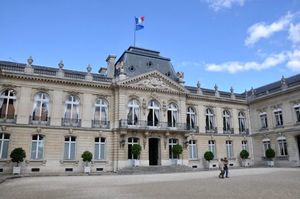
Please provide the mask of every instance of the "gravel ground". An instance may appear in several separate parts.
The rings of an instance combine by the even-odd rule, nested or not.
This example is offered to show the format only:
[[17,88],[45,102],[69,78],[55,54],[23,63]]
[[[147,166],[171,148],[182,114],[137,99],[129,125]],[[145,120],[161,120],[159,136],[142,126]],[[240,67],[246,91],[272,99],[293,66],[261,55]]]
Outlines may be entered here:
[[218,179],[219,170],[184,173],[160,174],[142,175],[112,175],[90,176],[64,176],[42,177],[26,177],[8,180],[0,184],[0,199],[46,199],[57,198],[68,199],[87,198],[108,199],[112,198],[133,199],[156,199],[165,198],[180,199],[184,198],[225,199],[255,199],[274,199],[278,198],[295,199],[300,199],[300,168],[247,168],[243,169],[236,169],[230,170],[230,178],[222,179]]

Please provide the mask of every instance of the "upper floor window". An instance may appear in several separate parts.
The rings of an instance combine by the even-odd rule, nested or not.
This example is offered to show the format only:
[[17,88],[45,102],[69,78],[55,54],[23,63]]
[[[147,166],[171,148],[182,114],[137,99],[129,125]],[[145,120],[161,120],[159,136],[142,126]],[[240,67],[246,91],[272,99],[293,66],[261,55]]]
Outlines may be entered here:
[[64,160],[75,160],[76,143],[76,137],[72,136],[65,136],[64,149]]
[[8,157],[8,152],[9,140],[10,136],[9,134],[1,133],[0,134],[0,159],[4,159],[8,158],[7,155]]
[[41,135],[34,135],[32,136],[31,147],[31,159],[34,160],[43,159],[44,143],[45,136]]
[[296,115],[296,122],[299,123],[300,123],[300,104],[298,104],[294,106],[294,108]]
[[170,103],[168,106],[168,114],[167,112],[168,120],[168,127],[176,127],[177,122],[178,118],[178,111],[177,107],[174,103]]
[[240,112],[239,111],[238,116],[239,128],[239,132],[245,132],[246,130],[246,126],[244,113]]
[[134,144],[139,144],[139,138],[130,137],[129,139],[128,137],[128,159],[138,159],[138,156],[137,155],[133,155],[131,152],[131,149]]
[[265,138],[261,141],[263,142],[264,156],[266,156],[265,152],[266,152],[267,149],[271,148],[270,141],[270,139],[269,138]]
[[95,151],[94,156],[95,160],[104,160],[105,158],[105,151],[106,139],[101,137],[97,137],[96,139],[95,137]]
[[215,127],[214,122],[214,114],[212,110],[210,109],[206,109],[206,130],[213,131]]
[[278,137],[277,139],[279,147],[280,155],[285,156],[283,155],[288,155],[287,144],[286,138],[282,136]]
[[157,101],[152,100],[152,102],[151,100],[148,106],[148,116],[147,118],[148,126],[157,126],[159,125],[160,117],[160,107]]
[[276,126],[282,126],[283,125],[283,121],[282,112],[281,108],[274,110],[274,113],[276,122]]
[[127,121],[128,125],[138,125],[138,122],[140,118],[140,103],[135,99],[131,99],[128,103],[128,108]]
[[6,119],[13,119],[15,118],[15,114],[16,98],[16,92],[13,90],[6,90],[2,92],[0,96],[0,109],[1,119],[5,118]]
[[223,110],[223,130],[226,131],[230,131],[231,129],[231,120],[229,112],[225,110],[224,112]]
[[169,159],[177,159],[178,157],[178,155],[173,153],[173,146],[177,145],[178,143],[178,139],[169,139]]
[[246,140],[243,140],[242,143],[242,150],[244,150],[248,151],[248,145]]
[[192,107],[188,107],[187,110],[187,120],[186,118],[187,122],[186,120],[187,124],[187,128],[188,130],[196,128],[195,127],[195,112],[193,108]]
[[71,96],[68,96],[66,101],[65,104],[64,119],[64,123],[70,123],[70,124],[74,123],[78,123],[79,121],[79,117],[80,103],[79,99],[75,96],[69,95]]
[[226,143],[226,147],[227,157],[233,157],[233,152],[232,141],[231,140],[227,140]]
[[215,141],[214,140],[210,140],[208,141],[209,151],[211,151],[214,155],[215,158],[216,156],[216,152]]
[[265,112],[263,112],[259,114],[260,116],[261,124],[261,128],[268,128],[267,115],[267,113]]
[[33,104],[32,119],[34,121],[48,121],[49,119],[49,101],[50,103],[49,96],[45,93],[39,93],[34,96]]
[[[96,99],[95,103],[94,120],[94,124],[101,125],[107,125],[108,121],[108,103],[105,99],[99,98],[97,99]],[[79,101],[78,103],[78,110],[79,108]],[[79,110],[78,111],[79,113]]]
[[197,157],[197,147],[196,142],[197,144],[196,140],[190,140],[189,143],[189,155],[190,159],[196,159]]

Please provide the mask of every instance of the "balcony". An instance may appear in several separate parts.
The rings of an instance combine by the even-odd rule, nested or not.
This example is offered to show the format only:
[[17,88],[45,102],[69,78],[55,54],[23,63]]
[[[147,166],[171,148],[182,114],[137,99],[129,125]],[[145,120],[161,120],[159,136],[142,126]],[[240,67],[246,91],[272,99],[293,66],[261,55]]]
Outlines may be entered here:
[[110,122],[108,121],[94,120],[92,120],[92,128],[108,129],[110,128]]
[[223,128],[223,134],[234,134],[234,130],[232,127],[231,129]]
[[205,132],[208,133],[218,133],[217,127],[207,127],[206,125],[205,130]]
[[46,126],[50,125],[50,117],[42,117],[38,116],[40,117],[34,116],[30,116],[29,119],[29,124],[34,125],[42,125]]
[[17,115],[11,115],[5,114],[1,114],[0,121],[0,123],[16,123]]
[[185,123],[177,123],[173,124],[168,122],[161,122],[155,121],[157,122],[149,121],[140,121],[142,120],[129,121],[125,119],[119,121],[119,128],[124,129],[148,129],[159,130],[178,131],[186,131],[195,133],[199,133],[199,129],[197,125],[193,128],[188,127]]
[[239,127],[239,134],[244,135],[249,135],[249,129],[240,129]]
[[74,119],[66,118],[62,118],[62,126],[76,127],[80,127],[81,125],[81,119]]

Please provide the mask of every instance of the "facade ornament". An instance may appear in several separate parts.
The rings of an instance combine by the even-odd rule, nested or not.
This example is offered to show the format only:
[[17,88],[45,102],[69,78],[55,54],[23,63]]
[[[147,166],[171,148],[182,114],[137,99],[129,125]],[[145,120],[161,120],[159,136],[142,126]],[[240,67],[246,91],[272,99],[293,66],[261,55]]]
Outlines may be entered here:
[[64,66],[63,61],[61,60],[58,65],[59,66],[59,70],[62,70]]
[[177,74],[176,74],[179,79],[183,79],[184,77],[184,72],[177,72]]
[[41,133],[41,128],[39,127],[37,127],[36,131],[38,132],[36,133]]
[[34,60],[33,61],[32,56],[31,56],[27,59],[28,65],[26,66],[31,67],[32,64]]
[[92,70],[91,65],[90,67],[90,63],[87,68],[86,67],[88,74],[89,72],[89,75]]
[[218,93],[218,87],[216,83],[214,87],[216,93],[217,91]]
[[73,134],[73,129],[69,129],[69,133],[72,134]]
[[4,131],[6,131],[6,126],[1,126],[1,130]]
[[199,81],[197,83],[197,90],[200,90],[201,85]]
[[286,80],[284,76],[282,76],[281,81],[281,82],[282,85],[286,84]]
[[197,83],[197,94],[203,95],[202,94],[201,85],[199,81]]
[[231,94],[233,94],[234,90],[232,86],[231,85],[231,90],[230,88]]
[[256,94],[255,93],[255,91],[253,87],[252,86],[251,91],[252,95]]
[[246,99],[248,97],[248,93],[247,89],[245,89],[245,93]]

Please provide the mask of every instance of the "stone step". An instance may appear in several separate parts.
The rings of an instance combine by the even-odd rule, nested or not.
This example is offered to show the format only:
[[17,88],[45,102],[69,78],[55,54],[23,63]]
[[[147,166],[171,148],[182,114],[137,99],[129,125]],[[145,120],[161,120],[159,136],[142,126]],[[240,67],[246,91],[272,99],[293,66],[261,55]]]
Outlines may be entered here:
[[117,172],[119,175],[134,174],[148,174],[163,173],[167,173],[186,172],[192,172],[195,170],[192,168],[187,166],[179,165],[172,165],[168,166],[152,166],[128,167],[121,169]]

